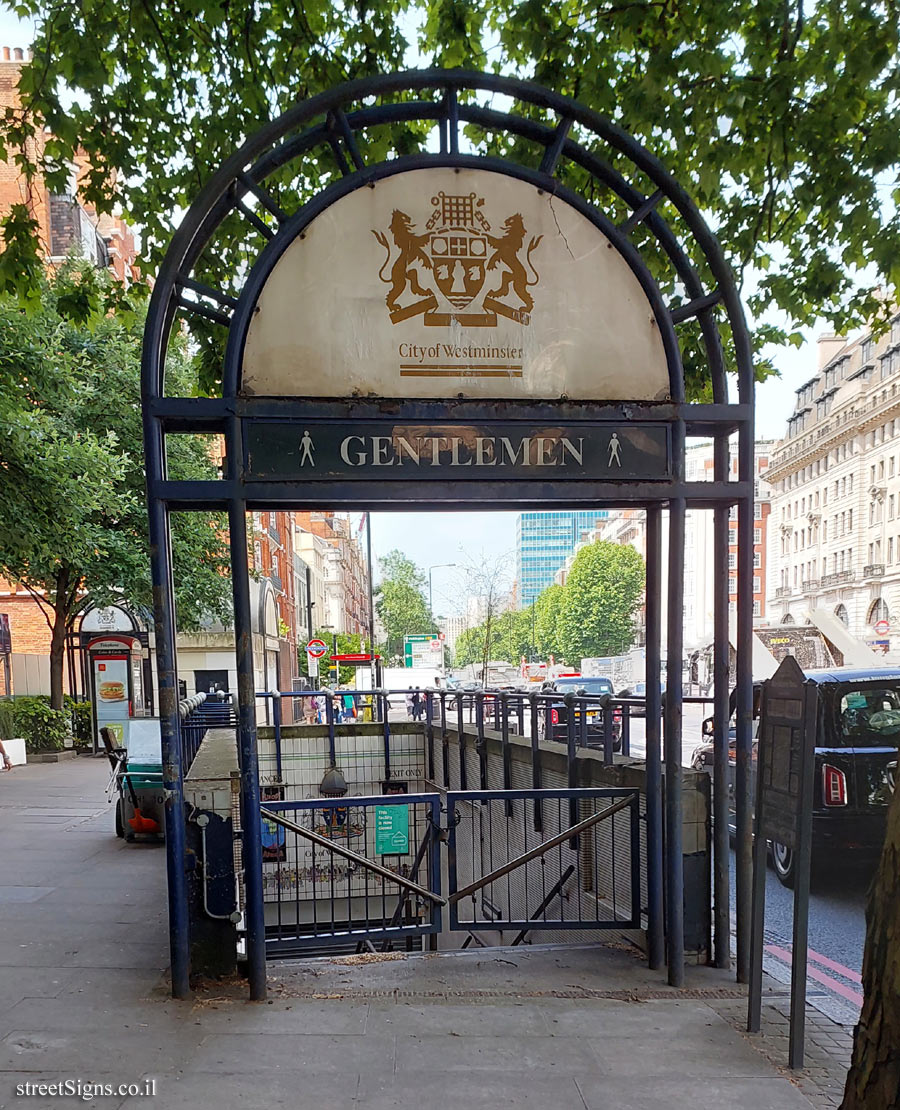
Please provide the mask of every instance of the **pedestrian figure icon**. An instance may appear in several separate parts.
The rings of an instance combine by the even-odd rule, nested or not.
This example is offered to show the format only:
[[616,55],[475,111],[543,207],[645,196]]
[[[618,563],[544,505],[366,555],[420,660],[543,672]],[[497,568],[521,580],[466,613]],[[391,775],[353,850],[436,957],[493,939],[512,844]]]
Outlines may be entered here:
[[608,460],[608,466],[612,466],[614,462],[621,469],[620,446],[620,442],[616,433],[612,433],[608,446],[609,455]]
[[301,453],[300,466],[309,465],[314,466],[313,451],[314,445],[308,430],[305,430],[302,438],[300,442]]

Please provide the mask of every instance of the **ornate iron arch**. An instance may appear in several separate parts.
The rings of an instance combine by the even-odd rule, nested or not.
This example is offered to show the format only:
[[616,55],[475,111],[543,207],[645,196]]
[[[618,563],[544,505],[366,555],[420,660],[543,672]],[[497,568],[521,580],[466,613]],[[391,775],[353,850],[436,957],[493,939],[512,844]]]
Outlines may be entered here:
[[[662,861],[659,713],[663,505],[669,513],[666,730],[680,736],[682,687],[684,519],[687,506],[715,510],[715,716],[719,733],[726,735],[728,716],[729,507],[738,506],[737,702],[738,975],[749,973],[751,674],[753,544],[753,371],[750,339],[732,272],[720,247],[686,190],[647,149],[616,124],[584,106],[532,83],[495,75],[455,70],[402,72],[349,82],[298,104],[260,129],[211,176],[179,225],[157,275],[145,330],[142,389],[167,811],[173,992],[187,994],[189,963],[187,900],[182,861],[185,846],[168,518],[172,510],[227,508],[233,561],[251,997],[266,991],[259,845],[253,843],[259,808],[250,613],[245,512],[248,508],[448,505],[541,507],[549,502],[546,484],[524,483],[504,499],[486,482],[432,501],[412,484],[395,483],[389,494],[373,484],[321,483],[314,494],[300,482],[252,482],[245,472],[244,422],[253,417],[353,422],[384,415],[421,421],[540,420],[664,421],[669,429],[673,467],[665,483],[587,482],[555,499],[554,505],[641,505],[647,509],[648,735],[648,857]],[[251,397],[241,391],[240,370],[244,341],[259,293],[278,259],[317,215],[347,195],[408,170],[435,168],[485,169],[523,181],[571,206],[602,231],[641,285],[664,345],[670,396],[659,401],[425,401],[420,398],[322,399]],[[169,340],[182,319],[209,330],[222,359],[220,396],[168,397],[165,370]],[[667,744],[668,942],[670,981],[681,982],[683,960],[679,743]],[[226,469],[221,481],[172,482],[165,471],[165,436],[180,433],[216,433],[226,437]],[[719,966],[728,966],[729,945],[727,813],[716,817],[716,949]],[[714,480],[687,482],[684,471],[684,442],[688,436],[714,439]],[[648,875],[651,916],[651,960],[662,961],[662,874]],[[727,750],[717,763],[717,798],[726,803]],[[728,437],[738,433],[738,480],[731,476]],[[704,400],[688,402],[685,363],[690,363],[692,389]],[[737,385],[736,398],[730,399],[729,371]]]
[[[717,241],[684,189],[654,156],[617,125],[585,107],[531,83],[499,76],[462,71],[417,71],[353,81],[297,105],[261,129],[209,179],[176,232],[157,277],[148,320],[142,376],[144,396],[148,401],[164,396],[165,352],[177,312],[229,329],[252,311],[253,295],[275,258],[316,214],[350,191],[404,170],[438,166],[464,166],[489,169],[524,179],[576,206],[601,227],[638,273],[668,333],[688,321],[698,320],[708,368],[708,390],[717,404],[727,401],[728,391],[718,322],[722,322],[732,338],[739,399],[746,400],[753,388],[750,342],[734,279]],[[254,237],[264,247],[262,264],[237,277],[230,289],[215,288],[203,281],[204,255],[215,254],[225,223],[243,222],[250,252]],[[436,131],[438,147],[367,162],[364,155],[375,131],[418,124],[423,148]],[[535,159],[460,152],[460,127],[468,126],[524,144]],[[632,240],[639,228],[647,232],[667,266],[668,304]],[[579,168],[607,203],[596,203],[577,194],[562,176],[566,168]],[[684,401],[684,383],[675,353],[669,351],[672,401]],[[522,108],[522,114],[478,104],[478,94],[507,97]],[[225,368],[224,397],[238,392],[235,359]],[[299,183],[292,206],[286,206],[284,183],[289,169]],[[302,188],[311,175],[321,179],[328,161],[334,166],[323,189]],[[266,184],[277,177],[277,197]],[[234,227],[229,226],[226,236],[233,247]],[[617,223],[605,210],[622,215]]]

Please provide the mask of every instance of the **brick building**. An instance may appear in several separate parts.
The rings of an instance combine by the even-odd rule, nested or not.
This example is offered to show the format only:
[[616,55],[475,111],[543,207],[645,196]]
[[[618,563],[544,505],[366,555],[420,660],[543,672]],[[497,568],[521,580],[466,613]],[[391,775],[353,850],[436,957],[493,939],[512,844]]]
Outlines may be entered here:
[[[27,183],[11,155],[8,161],[0,162],[0,218],[7,216],[14,205],[24,204],[35,222],[40,248],[48,268],[61,262],[73,249],[127,284],[136,273],[136,252],[133,234],[123,220],[112,216],[100,216],[78,197],[78,181],[87,168],[86,157],[71,166],[68,185],[64,193],[51,193],[41,178]],[[0,580],[0,610],[9,616],[13,652],[39,658],[42,685],[44,669],[49,673],[50,628],[40,604],[23,587]],[[18,88],[21,69],[31,56],[20,48],[0,47],[0,109],[22,109]],[[39,133],[29,144],[28,154],[35,160],[42,154],[45,135]]]
[[336,632],[362,635],[365,640],[368,636],[369,590],[367,565],[358,538],[352,536],[349,518],[328,511],[314,512],[295,512],[293,516],[297,527],[323,541],[328,546],[322,549],[324,555],[326,619],[317,614],[313,621],[317,628],[330,627]]
[[[41,179],[26,181],[13,158],[0,163],[0,217],[6,216],[15,204],[24,204],[35,222],[42,254],[50,265],[59,263],[73,250],[92,261],[95,265],[109,270],[126,284],[136,273],[135,264],[136,254],[134,236],[123,220],[116,216],[100,215],[79,197],[78,182],[88,170],[87,155],[78,157],[70,167],[69,180],[64,192],[52,194]],[[18,88],[21,69],[31,58],[20,48],[0,47],[0,109],[22,110]],[[46,138],[40,131],[28,144],[28,154],[34,160],[40,160]]]

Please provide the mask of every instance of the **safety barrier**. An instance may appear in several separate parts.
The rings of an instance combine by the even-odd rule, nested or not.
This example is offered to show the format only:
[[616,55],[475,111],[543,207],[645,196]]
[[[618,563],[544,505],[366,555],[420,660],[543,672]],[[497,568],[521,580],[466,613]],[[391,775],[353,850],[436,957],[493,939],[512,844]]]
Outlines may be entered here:
[[211,696],[201,692],[180,701],[178,706],[182,753],[182,764],[185,774],[188,772],[208,730],[212,728],[236,727],[236,717],[231,696]]
[[441,798],[436,794],[283,801],[267,800],[262,807],[264,865],[263,886],[266,909],[266,951],[269,956],[283,957],[327,945],[387,946],[397,940],[409,941],[441,931],[441,912],[439,840]]

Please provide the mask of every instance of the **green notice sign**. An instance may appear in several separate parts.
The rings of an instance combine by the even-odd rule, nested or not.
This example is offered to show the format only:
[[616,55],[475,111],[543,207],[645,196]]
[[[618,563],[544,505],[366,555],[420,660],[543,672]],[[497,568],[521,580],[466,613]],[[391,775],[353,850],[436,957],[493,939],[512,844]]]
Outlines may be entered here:
[[403,804],[375,806],[375,851],[377,855],[400,855],[409,853],[409,822],[408,805]]

